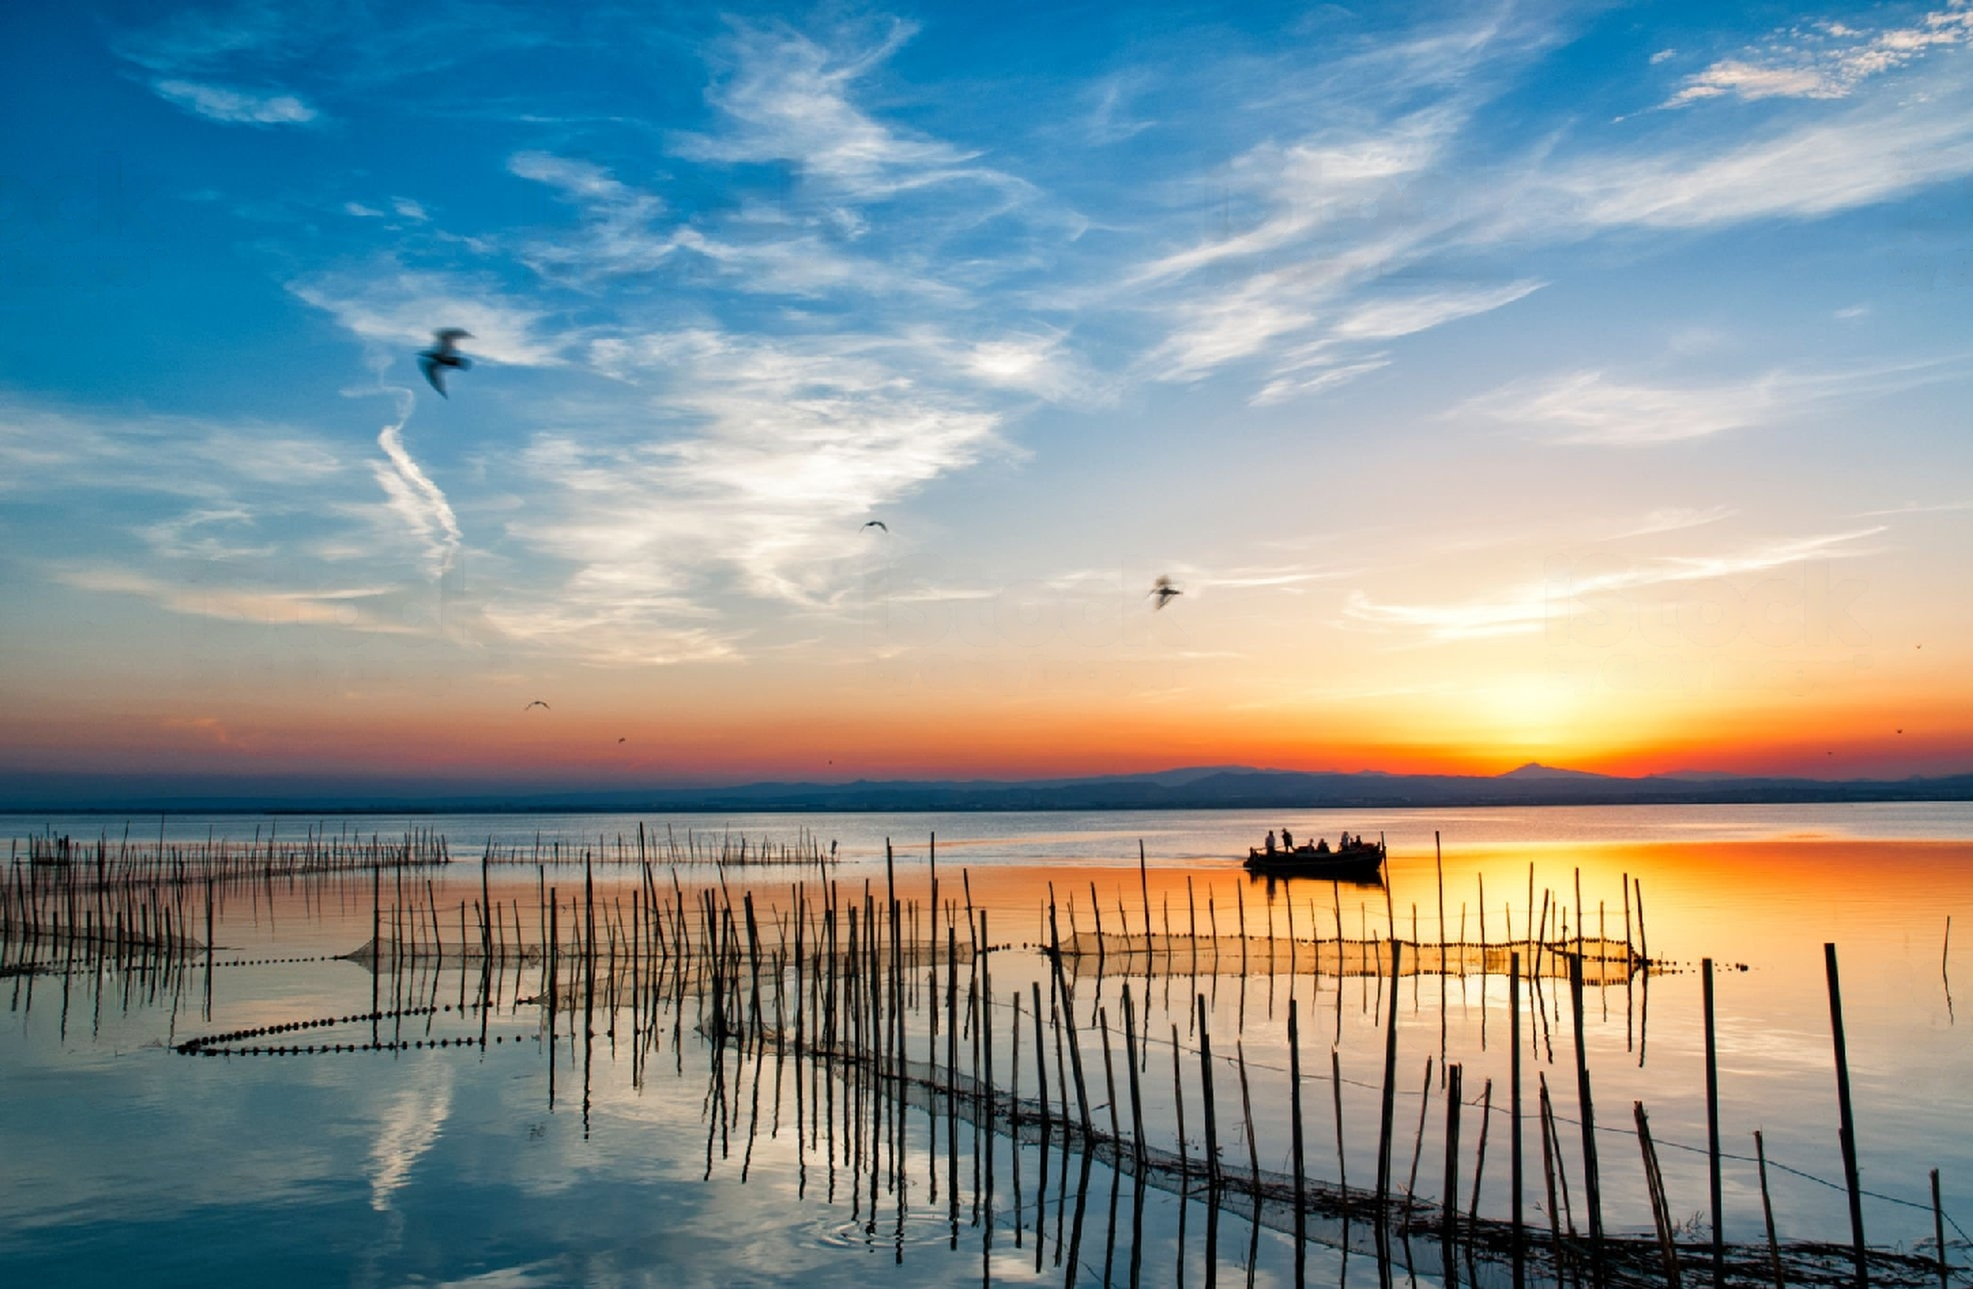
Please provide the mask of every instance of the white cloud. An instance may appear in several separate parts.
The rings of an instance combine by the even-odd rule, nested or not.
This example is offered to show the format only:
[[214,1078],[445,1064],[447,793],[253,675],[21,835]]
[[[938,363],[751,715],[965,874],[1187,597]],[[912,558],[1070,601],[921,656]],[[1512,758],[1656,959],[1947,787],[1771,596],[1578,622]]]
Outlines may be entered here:
[[263,93],[233,89],[174,78],[154,80],[152,87],[159,96],[194,113],[219,122],[262,126],[306,124],[318,119],[318,112],[294,95],[285,93]]
[[1348,383],[1362,376],[1389,366],[1392,360],[1386,355],[1376,355],[1358,361],[1326,367],[1317,367],[1306,375],[1297,373],[1285,374],[1276,377],[1261,388],[1249,402],[1256,406],[1264,406],[1316,393]]
[[[1565,593],[1572,602],[1651,588],[1768,571],[1812,560],[1862,557],[1873,552],[1855,543],[1887,531],[1883,525],[1802,537],[1771,539],[1731,552],[1690,556],[1665,555],[1569,580]],[[1405,603],[1375,601],[1359,590],[1347,596],[1342,613],[1347,620],[1370,629],[1409,633],[1435,643],[1526,635],[1541,631],[1555,609],[1558,588],[1538,581],[1509,587],[1496,596],[1445,602]]]
[[1026,186],[998,171],[973,164],[978,154],[877,121],[850,99],[851,87],[881,64],[914,33],[914,27],[898,21],[878,45],[840,54],[790,29],[739,25],[723,50],[728,74],[708,92],[707,99],[729,119],[729,128],[717,134],[680,135],[675,144],[681,154],[696,159],[732,163],[794,162],[809,181],[856,201],[879,201],[909,190],[962,180],[1020,189]]
[[[733,600],[777,602],[800,611],[829,610],[854,586],[869,546],[861,521],[894,506],[934,479],[1010,449],[998,437],[1002,417],[970,390],[969,373],[940,361],[951,343],[879,336],[776,339],[699,330],[622,336],[594,342],[590,361],[623,380],[663,388],[635,424],[611,433],[540,433],[517,464],[529,478],[533,502],[508,524],[509,535],[570,572],[556,580],[508,587],[487,606],[486,619],[505,632],[603,663],[657,663],[723,656],[737,650],[739,631],[723,622]],[[1020,368],[1018,341],[988,360]]]
[[389,264],[369,275],[349,273],[324,274],[288,283],[288,290],[306,302],[333,315],[340,324],[360,338],[407,352],[429,344],[436,328],[458,325],[473,335],[463,346],[472,356],[517,366],[549,366],[562,362],[562,350],[572,340],[544,335],[547,314],[540,308],[511,299],[493,285],[440,274],[407,270]]
[[1580,371],[1545,380],[1516,382],[1466,404],[1467,409],[1557,443],[1619,445],[1661,443],[1697,438],[1760,423],[1779,405],[1774,377],[1744,384],[1698,387],[1657,386],[1613,380],[1600,371]]
[[416,403],[411,391],[399,391],[399,419],[381,429],[377,440],[385,455],[385,462],[370,462],[373,475],[386,495],[388,505],[424,547],[428,574],[436,578],[453,569],[463,544],[463,534],[447,497],[405,448],[401,433]]
[[[1510,302],[1538,285],[1532,281],[1422,291],[1406,282],[1424,274],[1471,278],[1473,264],[1497,269],[1502,253],[1569,246],[1620,232],[1712,230],[1764,219],[1814,219],[1889,200],[1973,173],[1973,91],[1950,59],[1866,91],[1859,80],[1851,104],[1777,115],[1748,132],[1724,134],[1686,113],[1653,133],[1557,131],[1508,153],[1472,127],[1478,111],[1542,42],[1476,30],[1446,33],[1435,55],[1385,52],[1391,87],[1364,78],[1365,57],[1349,56],[1304,69],[1312,88],[1270,86],[1323,128],[1253,144],[1230,162],[1163,185],[1180,208],[1162,225],[1219,226],[1222,235],[1164,240],[1116,276],[1120,286],[1099,301],[1133,310],[1158,330],[1139,366],[1151,378],[1192,382],[1236,364],[1251,369],[1260,391],[1250,401],[1268,404],[1330,388],[1372,357],[1355,346],[1375,346]],[[1958,3],[1899,32],[1827,37],[1843,45],[1893,51],[1960,43],[1973,11]],[[1874,60],[1858,53],[1855,66],[1879,68],[1897,62],[1896,53]]]
[[1703,508],[1668,507],[1650,511],[1633,526],[1613,535],[1609,540],[1619,540],[1682,531],[1719,522],[1738,513],[1733,507],[1714,506]]
[[1887,365],[1831,370],[1805,375],[1777,370],[1745,381],[1678,385],[1615,379],[1596,369],[1513,382],[1468,401],[1455,411],[1475,414],[1529,431],[1532,436],[1560,444],[1632,446],[1689,440],[1781,420],[1827,400],[1907,389],[1957,377],[1967,369],[1965,355]]
[[1421,293],[1373,300],[1359,306],[1336,323],[1332,331],[1339,340],[1391,339],[1424,331],[1461,319],[1494,310],[1527,296],[1544,285],[1540,281],[1526,280],[1495,287]]
[[579,241],[558,237],[533,241],[522,256],[533,269],[548,276],[564,275],[580,280],[602,275],[647,272],[665,261],[678,248],[677,236],[654,229],[653,224],[666,212],[666,203],[658,196],[631,188],[614,177],[606,168],[587,162],[540,152],[521,152],[509,159],[509,170],[517,176],[550,186],[583,212],[584,232]]
[[1753,140],[1723,147],[1711,141],[1642,155],[1603,154],[1526,177],[1485,234],[1487,240],[1572,240],[1607,228],[1703,229],[1767,218],[1815,218],[1888,200],[1973,172],[1973,116],[1963,87],[1942,87],[1938,95],[1911,102],[1873,100],[1835,118],[1772,128]]
[[1741,56],[1723,58],[1685,79],[1663,107],[1684,107],[1711,98],[1732,97],[1747,101],[1771,98],[1835,99],[1850,96],[1864,80],[1901,68],[1936,48],[1963,44],[1973,37],[1973,10],[1965,0],[1953,0],[1946,8],[1925,14],[1914,23],[1868,35],[1837,22],[1788,29],[1771,36],[1762,46]]

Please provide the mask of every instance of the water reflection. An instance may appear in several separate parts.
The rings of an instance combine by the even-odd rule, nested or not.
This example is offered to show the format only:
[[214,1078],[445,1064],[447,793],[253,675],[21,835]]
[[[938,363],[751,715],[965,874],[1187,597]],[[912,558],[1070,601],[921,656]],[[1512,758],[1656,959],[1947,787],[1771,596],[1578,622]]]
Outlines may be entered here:
[[[394,1271],[460,1279],[480,1255],[435,1238],[455,1188],[514,1213],[546,1193],[570,1195],[621,1223],[528,1216],[502,1256],[544,1282],[586,1277],[597,1264],[569,1258],[575,1232],[619,1257],[650,1225],[638,1212],[660,1198],[692,1232],[662,1253],[742,1273],[849,1280],[846,1244],[941,1283],[967,1248],[983,1281],[1052,1278],[1108,1283],[1415,1276],[1480,1283],[1512,1275],[1507,1059],[1525,1063],[1528,1247],[1535,1278],[1663,1279],[1662,1250],[1628,1101],[1647,1101],[1665,1189],[1688,1214],[1706,1194],[1695,980],[1671,954],[1695,945],[1755,968],[1720,978],[1724,1117],[1742,1137],[1764,1124],[1774,1162],[1835,1182],[1826,1008],[1811,918],[1791,928],[1745,918],[1836,896],[1842,866],[1812,844],[1573,849],[1565,869],[1455,847],[1444,868],[1402,856],[1382,890],[1296,884],[1254,898],[1237,870],[996,868],[934,878],[927,864],[754,874],[609,864],[296,874],[146,902],[121,940],[66,890],[22,876],[37,917],[8,923],[4,961],[21,1027],[0,1053],[12,1088],[4,1126],[27,1168],[4,1188],[8,1255],[49,1267],[82,1231],[114,1266],[121,1186],[51,1210],[30,1188],[81,1189],[126,1142],[40,1120],[67,1095],[104,1108],[134,1094],[160,1129],[137,1155],[159,1171],[212,1139],[210,1123],[172,1122],[189,1106],[248,1138],[280,1128],[358,1137],[308,1173],[363,1180],[360,1202],[428,1234]],[[1921,953],[1944,987],[1934,1005],[1910,999],[1904,943],[1918,896],[1964,899],[1965,848],[1929,843],[1872,854],[1886,885],[1842,888],[1861,1127],[1881,1281],[1933,1280],[1923,1192],[1894,1179],[1934,1161],[1963,1176],[1965,1094],[1898,1086],[1914,1068],[1963,1079],[1965,1050],[1903,1035],[1950,1031],[1950,941]],[[1730,1276],[1769,1282],[1752,1152],[1728,1149]],[[1776,1169],[1781,1235],[1846,1228],[1842,1193]],[[333,1197],[222,1200],[325,1237],[353,1220]],[[193,1187],[175,1215],[278,1250],[282,1233],[242,1234]],[[1600,1152],[1583,1152],[1576,1040],[1595,1081]],[[1704,1221],[1672,1239],[1689,1272],[1706,1257]],[[133,1061],[92,1059],[133,1039],[169,1043]],[[1715,924],[1718,900],[1742,901],[1732,934]],[[1387,1160],[1384,1197],[1361,1181]],[[1801,1275],[1823,1266],[1798,1245]]]

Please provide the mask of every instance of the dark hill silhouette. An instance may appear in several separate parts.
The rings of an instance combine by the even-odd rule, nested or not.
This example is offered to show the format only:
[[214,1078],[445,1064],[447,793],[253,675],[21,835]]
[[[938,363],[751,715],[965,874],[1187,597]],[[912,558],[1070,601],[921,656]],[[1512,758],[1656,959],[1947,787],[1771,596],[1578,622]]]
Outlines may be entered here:
[[0,809],[16,813],[238,810],[299,812],[384,811],[961,811],[1153,809],[1374,808],[1495,806],[1924,801],[1973,801],[1973,773],[1928,778],[1835,780],[1684,773],[1632,778],[1594,774],[1530,764],[1497,776],[1282,771],[1247,767],[1200,767],[1153,773],[1035,780],[859,780],[851,782],[762,782],[732,785],[583,788],[395,780],[157,778],[63,775],[0,775]]

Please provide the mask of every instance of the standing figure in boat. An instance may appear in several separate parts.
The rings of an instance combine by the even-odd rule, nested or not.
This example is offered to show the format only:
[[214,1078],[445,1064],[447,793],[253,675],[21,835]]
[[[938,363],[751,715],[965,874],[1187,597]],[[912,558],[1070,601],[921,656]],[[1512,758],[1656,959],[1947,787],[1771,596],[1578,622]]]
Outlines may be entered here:
[[1274,832],[1270,830],[1265,839],[1265,853],[1271,856],[1277,853],[1276,846],[1276,840]]

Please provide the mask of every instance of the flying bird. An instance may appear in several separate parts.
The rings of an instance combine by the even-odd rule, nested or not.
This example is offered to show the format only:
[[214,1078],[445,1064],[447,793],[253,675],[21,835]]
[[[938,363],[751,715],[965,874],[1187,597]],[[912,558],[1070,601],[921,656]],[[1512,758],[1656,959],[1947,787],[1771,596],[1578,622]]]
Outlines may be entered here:
[[623,737],[619,737],[618,741],[617,739],[618,744],[622,744],[626,742],[626,739]]
[[1147,596],[1156,600],[1154,610],[1162,610],[1172,598],[1182,595],[1183,591],[1174,585],[1168,576],[1159,576]]
[[541,700],[534,700],[524,707],[524,712],[538,706],[546,710],[551,710],[546,702]]
[[453,327],[434,331],[434,346],[419,353],[419,366],[427,380],[442,397],[448,397],[444,384],[445,369],[465,370],[471,367],[471,360],[457,350],[458,340],[472,338],[471,333],[459,328]]
[[865,523],[861,528],[866,530],[873,527],[881,529],[887,534],[889,532],[887,524],[882,521],[873,520]]

